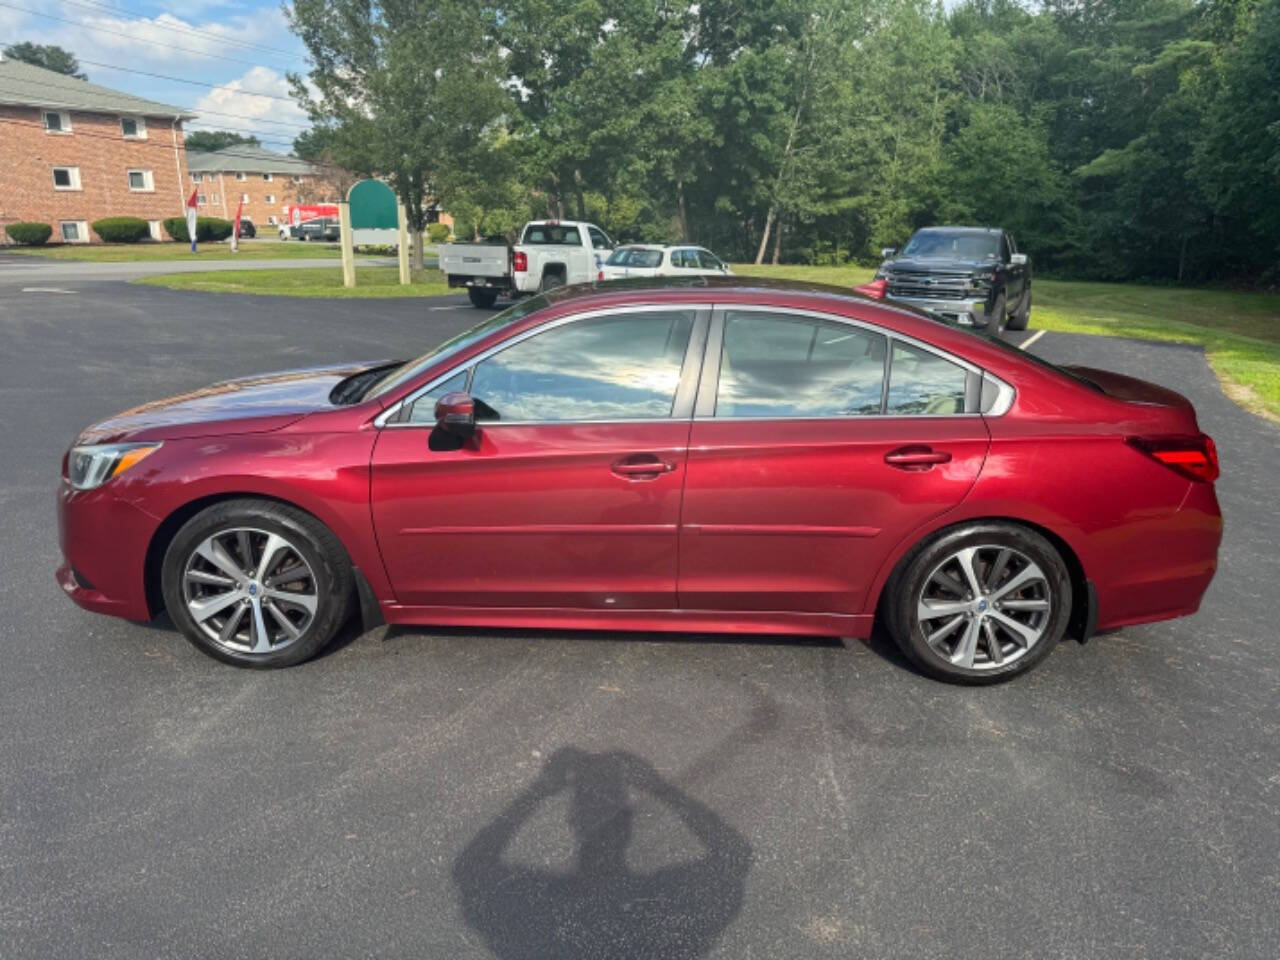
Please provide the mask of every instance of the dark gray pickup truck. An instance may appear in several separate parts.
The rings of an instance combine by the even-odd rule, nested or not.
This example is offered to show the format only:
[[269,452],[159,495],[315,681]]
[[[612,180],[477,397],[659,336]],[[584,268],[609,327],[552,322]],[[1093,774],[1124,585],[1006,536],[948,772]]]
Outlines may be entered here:
[[886,300],[906,303],[926,310],[958,325],[984,327],[992,331],[1007,329],[1019,330],[1027,328],[1031,304],[1031,267],[1026,255],[1017,251],[1013,236],[999,228],[946,226],[924,228],[915,232],[900,253],[896,247],[882,250],[884,259],[875,277],[886,280]]

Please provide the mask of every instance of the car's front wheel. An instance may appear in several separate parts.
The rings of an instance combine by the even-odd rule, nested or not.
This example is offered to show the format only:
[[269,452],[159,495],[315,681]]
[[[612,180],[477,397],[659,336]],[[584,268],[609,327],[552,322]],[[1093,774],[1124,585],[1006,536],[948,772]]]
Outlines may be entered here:
[[469,298],[472,305],[478,308],[487,309],[493,307],[497,299],[497,291],[473,287],[468,289]]
[[903,652],[929,674],[953,682],[976,684],[994,682],[1027,671],[1048,656],[1064,634],[1070,616],[1072,601],[1071,577],[1060,554],[1046,538],[1031,529],[1010,523],[971,523],[945,532],[917,548],[887,586],[885,610],[888,629]]
[[215,504],[196,515],[178,531],[165,553],[162,570],[162,590],[169,616],[190,642],[209,655],[238,666],[268,668],[290,666],[314,656],[330,642],[347,616],[353,578],[344,548],[327,528],[305,512],[273,501],[242,499]]

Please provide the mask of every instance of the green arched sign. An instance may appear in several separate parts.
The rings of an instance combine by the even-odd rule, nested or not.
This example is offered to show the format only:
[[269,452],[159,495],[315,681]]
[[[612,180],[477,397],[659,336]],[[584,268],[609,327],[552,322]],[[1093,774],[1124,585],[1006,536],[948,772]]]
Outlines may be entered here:
[[372,179],[366,179],[358,182],[352,186],[348,194],[352,229],[390,229],[394,230],[398,228],[397,201],[394,191],[384,182]]

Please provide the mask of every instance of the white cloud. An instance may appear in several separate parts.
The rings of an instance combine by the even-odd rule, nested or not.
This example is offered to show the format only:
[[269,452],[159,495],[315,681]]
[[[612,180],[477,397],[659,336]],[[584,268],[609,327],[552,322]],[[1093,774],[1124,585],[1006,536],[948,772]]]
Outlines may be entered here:
[[237,78],[201,96],[193,105],[193,111],[202,115],[189,126],[196,129],[232,129],[238,132],[250,132],[262,138],[265,148],[283,150],[307,123],[307,115],[296,103],[273,98],[289,96],[289,85],[284,75],[265,67],[253,67]]

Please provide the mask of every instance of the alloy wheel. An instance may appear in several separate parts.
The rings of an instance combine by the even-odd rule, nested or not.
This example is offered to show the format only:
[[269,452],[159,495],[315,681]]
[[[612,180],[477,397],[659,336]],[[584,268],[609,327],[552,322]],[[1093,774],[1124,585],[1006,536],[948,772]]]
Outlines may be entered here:
[[959,549],[940,562],[928,576],[917,600],[917,621],[930,650],[953,666],[980,671],[1005,667],[1022,658],[1041,641],[1052,619],[1054,597],[1046,574],[1030,557],[1018,550],[1003,545],[980,545]]
[[199,629],[220,646],[240,654],[264,655],[277,652],[300,640],[314,620],[318,604],[317,583],[310,564],[296,546],[280,534],[255,528],[238,527],[220,531],[198,543],[185,564],[182,581],[183,598],[189,613]]

